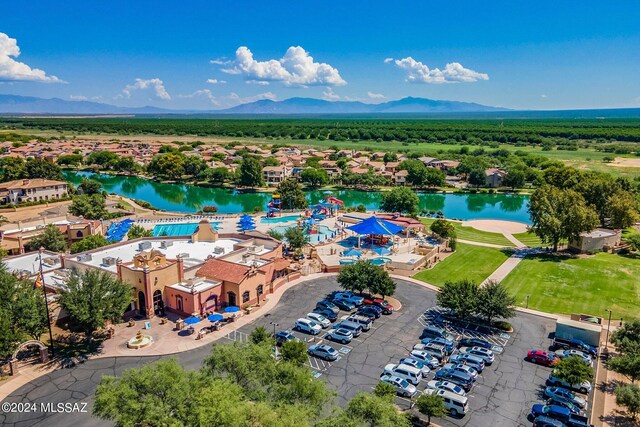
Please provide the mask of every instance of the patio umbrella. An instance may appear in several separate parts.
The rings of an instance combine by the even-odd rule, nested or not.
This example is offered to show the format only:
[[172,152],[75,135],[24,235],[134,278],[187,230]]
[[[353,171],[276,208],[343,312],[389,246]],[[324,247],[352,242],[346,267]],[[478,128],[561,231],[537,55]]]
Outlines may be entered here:
[[241,228],[244,230],[255,230],[256,228],[256,226],[254,225],[246,225]]
[[224,318],[224,316],[220,314],[216,313],[212,314],[210,314],[207,318],[209,321],[214,322],[222,321]]
[[388,248],[384,247],[380,247],[373,249],[373,253],[374,252],[380,255],[387,255],[391,254],[391,252]]
[[202,319],[198,317],[194,316],[192,316],[186,319],[185,319],[184,323],[188,325],[192,325],[197,323],[201,321]]
[[235,313],[240,311],[240,308],[236,306],[229,306],[224,309],[225,314],[226,313]]
[[356,249],[352,249],[354,248],[351,249],[343,254],[344,256],[355,257],[359,257],[363,254],[361,252]]

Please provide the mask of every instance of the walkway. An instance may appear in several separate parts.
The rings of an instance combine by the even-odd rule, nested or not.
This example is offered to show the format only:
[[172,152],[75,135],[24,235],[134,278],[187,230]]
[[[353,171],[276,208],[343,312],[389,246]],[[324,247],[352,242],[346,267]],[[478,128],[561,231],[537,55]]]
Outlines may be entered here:
[[501,282],[526,256],[540,252],[540,249],[518,249],[488,277],[482,282],[481,286],[485,285],[490,281],[494,281]]

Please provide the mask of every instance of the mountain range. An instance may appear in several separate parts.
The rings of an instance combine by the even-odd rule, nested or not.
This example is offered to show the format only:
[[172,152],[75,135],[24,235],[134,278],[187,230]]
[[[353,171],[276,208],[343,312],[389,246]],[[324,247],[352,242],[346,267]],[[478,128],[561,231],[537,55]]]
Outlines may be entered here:
[[311,98],[292,98],[280,101],[266,100],[261,100],[236,106],[231,108],[218,110],[185,110],[165,109],[151,106],[137,107],[120,107],[108,104],[86,101],[73,101],[56,98],[47,99],[43,98],[13,95],[0,95],[0,114],[22,114],[79,115],[158,114],[230,114],[237,115],[284,114],[288,115],[305,114],[378,114],[401,113],[455,113],[508,111],[508,109],[466,102],[435,100],[411,97],[375,104],[369,104],[357,101],[329,101]]

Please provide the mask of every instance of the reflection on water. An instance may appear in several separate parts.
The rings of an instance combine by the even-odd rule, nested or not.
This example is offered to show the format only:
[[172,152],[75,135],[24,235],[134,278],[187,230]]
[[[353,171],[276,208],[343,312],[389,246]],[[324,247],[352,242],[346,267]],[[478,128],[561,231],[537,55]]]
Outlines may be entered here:
[[[78,185],[83,177],[89,177],[101,182],[107,192],[147,201],[157,208],[177,212],[195,212],[208,205],[217,206],[220,213],[252,212],[257,208],[264,210],[271,197],[271,193],[246,192],[217,188],[212,188],[181,184],[168,184],[137,177],[104,175],[87,172],[68,172],[64,173],[66,180]],[[496,194],[440,194],[418,193],[420,210],[442,211],[447,218],[468,219],[501,219],[529,223],[529,216],[527,212],[528,196]],[[364,205],[367,210],[378,210],[381,199],[381,193],[350,190],[336,190],[333,195],[344,202],[346,206]],[[306,191],[308,203],[314,204],[323,198],[324,190]],[[286,200],[282,201],[286,208]]]

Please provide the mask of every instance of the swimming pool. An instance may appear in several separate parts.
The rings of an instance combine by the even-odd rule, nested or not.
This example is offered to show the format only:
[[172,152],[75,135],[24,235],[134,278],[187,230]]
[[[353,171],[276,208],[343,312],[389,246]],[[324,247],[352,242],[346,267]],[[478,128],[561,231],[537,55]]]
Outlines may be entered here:
[[266,224],[275,223],[283,223],[297,220],[302,216],[300,215],[288,215],[290,216],[274,217],[269,218],[263,217],[261,217],[261,223],[268,223]]
[[[324,225],[318,225],[318,234],[306,234],[309,238],[310,243],[318,243],[323,241],[327,241],[335,237],[336,232],[328,227]],[[288,228],[294,227],[297,225],[287,225],[283,226],[278,226],[271,229],[280,234],[284,234]]]
[[377,257],[379,258],[374,258],[370,260],[371,264],[378,266],[383,265],[387,263],[393,261],[389,258],[383,257]]
[[[178,224],[159,224],[154,227],[151,234],[155,237],[165,236],[169,237],[176,236],[183,236],[192,235],[196,230],[198,226],[198,223],[182,223]],[[218,229],[218,222],[210,222],[215,231]]]
[[340,265],[347,265],[354,264],[356,261],[353,259],[340,259],[339,261]]

